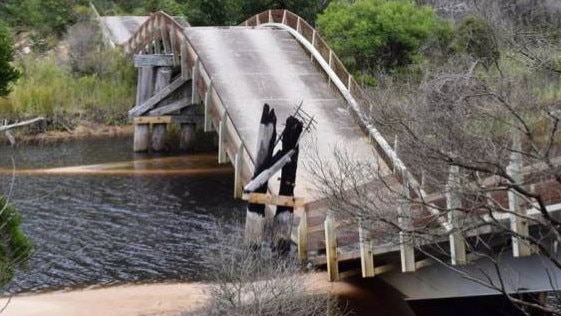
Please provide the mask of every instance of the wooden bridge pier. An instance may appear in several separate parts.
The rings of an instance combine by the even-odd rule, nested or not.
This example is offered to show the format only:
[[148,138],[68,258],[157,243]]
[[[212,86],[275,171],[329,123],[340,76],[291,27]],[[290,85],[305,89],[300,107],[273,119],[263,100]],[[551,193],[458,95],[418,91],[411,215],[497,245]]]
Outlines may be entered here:
[[145,152],[151,150],[156,153],[170,149],[166,142],[166,132],[168,124],[178,124],[180,128],[180,138],[179,149],[183,151],[192,150],[195,142],[196,120],[194,111],[188,111],[191,104],[191,92],[190,81],[185,79],[181,75],[177,78],[173,79],[175,62],[173,56],[168,54],[144,54],[135,56],[135,65],[138,69],[136,106],[128,113],[134,118],[134,133],[133,152]]

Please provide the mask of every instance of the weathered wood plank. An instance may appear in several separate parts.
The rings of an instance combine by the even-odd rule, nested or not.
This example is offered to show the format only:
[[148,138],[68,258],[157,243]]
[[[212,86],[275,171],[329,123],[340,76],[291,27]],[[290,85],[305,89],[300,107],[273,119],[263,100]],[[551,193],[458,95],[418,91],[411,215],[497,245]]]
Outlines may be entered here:
[[305,200],[302,198],[298,198],[291,196],[287,196],[273,195],[265,193],[249,193],[247,194],[243,194],[242,199],[246,200],[250,203],[259,204],[271,205],[291,207],[297,208],[298,207],[303,207],[305,204]]
[[174,58],[173,54],[138,54],[133,56],[134,66],[137,67],[169,67],[174,66]]
[[183,77],[179,77],[170,84],[140,105],[138,105],[129,111],[129,117],[135,117],[141,115],[152,109],[158,103],[173,92],[183,85],[187,81]]
[[191,106],[190,101],[191,100],[186,99],[183,99],[176,101],[164,106],[159,107],[148,112],[149,115],[154,116],[160,116],[169,114],[175,111],[177,111],[189,106]]

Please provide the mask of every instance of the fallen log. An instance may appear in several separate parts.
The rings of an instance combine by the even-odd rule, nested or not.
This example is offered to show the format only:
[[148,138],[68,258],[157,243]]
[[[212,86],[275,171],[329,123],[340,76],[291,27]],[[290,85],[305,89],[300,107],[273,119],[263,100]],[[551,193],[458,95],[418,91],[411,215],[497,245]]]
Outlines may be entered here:
[[24,121],[11,124],[7,125],[4,125],[0,126],[0,132],[3,132],[16,128],[32,124],[36,122],[46,120],[42,117],[38,117],[36,118]]

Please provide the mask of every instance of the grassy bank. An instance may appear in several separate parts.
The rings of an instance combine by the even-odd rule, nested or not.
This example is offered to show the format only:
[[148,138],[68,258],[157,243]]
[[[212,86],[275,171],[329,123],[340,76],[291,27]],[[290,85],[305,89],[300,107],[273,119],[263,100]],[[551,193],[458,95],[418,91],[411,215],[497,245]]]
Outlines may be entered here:
[[45,123],[21,129],[18,133],[27,135],[40,133],[48,131],[73,131],[80,126],[119,126],[127,123],[127,112],[134,103],[135,89],[135,82],[134,69],[130,62],[116,52],[98,52],[97,57],[104,62],[90,72],[79,73],[73,72],[63,59],[60,49],[56,52],[52,52],[45,56],[28,55],[19,59],[17,65],[22,74],[8,97],[0,100],[0,117],[10,122],[38,116],[46,117]]

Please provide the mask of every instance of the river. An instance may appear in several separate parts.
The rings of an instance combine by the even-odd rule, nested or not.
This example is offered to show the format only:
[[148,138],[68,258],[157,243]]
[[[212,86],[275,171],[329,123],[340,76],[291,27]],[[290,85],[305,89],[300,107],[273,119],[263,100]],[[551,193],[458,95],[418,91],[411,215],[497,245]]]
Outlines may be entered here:
[[131,149],[131,137],[85,140],[61,143],[56,145],[13,148],[6,147],[0,148],[0,177],[1,193],[10,192],[10,200],[23,216],[23,229],[36,247],[27,270],[20,270],[6,291],[12,293],[98,284],[107,284],[123,282],[177,280],[200,280],[201,263],[200,256],[202,250],[212,246],[212,228],[217,219],[236,221],[245,215],[243,203],[232,198],[233,171],[230,167],[217,165],[215,154],[202,154],[175,156],[135,155]]
[[[223,166],[217,164],[215,154],[171,155],[132,154],[130,137],[118,138],[71,141],[49,146],[0,147],[0,192],[8,195],[23,217],[23,229],[36,247],[27,269],[18,271],[12,283],[4,290],[4,294],[79,287],[95,284],[168,281],[195,281],[203,279],[201,253],[216,246],[212,232],[217,221],[242,222],[245,215],[245,204],[232,198],[233,170],[229,165]],[[516,315],[508,303],[497,297],[413,302],[411,306],[417,315]],[[377,315],[413,315],[412,311],[385,285],[375,280],[357,280],[367,295],[363,297],[347,297],[357,315],[371,315],[375,309]]]

